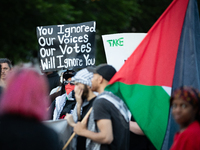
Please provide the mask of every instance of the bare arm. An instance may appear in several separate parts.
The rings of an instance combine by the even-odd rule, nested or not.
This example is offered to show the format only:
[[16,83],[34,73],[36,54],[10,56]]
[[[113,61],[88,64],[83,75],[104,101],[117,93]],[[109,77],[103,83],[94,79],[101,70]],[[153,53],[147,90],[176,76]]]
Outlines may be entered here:
[[130,128],[129,126],[131,132],[132,132],[139,135],[144,135],[143,131],[141,129],[137,123],[133,121],[130,121],[129,124]]
[[87,130],[86,126],[87,125],[79,122],[74,126],[74,132],[79,135],[82,136],[83,136],[92,140],[98,143],[105,144],[109,144],[113,141],[113,137],[112,126],[111,120],[107,119],[102,119],[97,121],[97,125],[100,131],[98,132],[94,132]]
[[69,125],[73,127],[77,124],[74,122],[72,114],[70,114],[66,113],[66,115],[64,119],[66,119]]

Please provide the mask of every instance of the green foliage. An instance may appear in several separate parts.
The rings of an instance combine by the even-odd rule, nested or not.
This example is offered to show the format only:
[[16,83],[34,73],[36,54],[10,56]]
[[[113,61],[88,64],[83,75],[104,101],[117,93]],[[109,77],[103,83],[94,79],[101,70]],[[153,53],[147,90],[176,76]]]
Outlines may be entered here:
[[96,42],[96,64],[106,62],[102,39],[101,36],[105,34],[109,34],[127,32],[147,32],[171,2],[173,0],[121,0],[52,0],[13,0],[2,0],[0,7],[1,13],[1,21],[0,32],[2,36],[0,40],[1,49],[0,53],[0,57],[6,57],[10,59],[15,63],[22,61],[30,61],[33,57],[37,57],[38,50],[38,46],[36,32],[36,27],[41,26],[63,24],[69,24],[85,22],[90,21],[96,21],[97,25]]
[[31,1],[25,0],[17,0],[15,1],[7,0],[2,2],[0,6],[1,14],[1,28],[0,26],[2,38],[0,40],[1,49],[0,53],[0,57],[7,57],[15,63],[22,61],[30,61],[30,59],[37,56],[38,51],[38,47],[36,33],[36,28],[37,26],[70,23],[75,20],[74,15],[79,13],[79,11],[74,11],[74,7],[63,1],[59,1],[49,0],[50,1],[38,0]]

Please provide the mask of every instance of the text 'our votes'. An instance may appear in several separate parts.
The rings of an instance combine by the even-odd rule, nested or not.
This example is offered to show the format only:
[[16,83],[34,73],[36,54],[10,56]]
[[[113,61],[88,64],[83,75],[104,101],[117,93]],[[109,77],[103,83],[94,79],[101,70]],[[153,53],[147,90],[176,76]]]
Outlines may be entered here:
[[[72,48],[72,46],[64,45],[64,47],[61,45],[59,45],[60,50],[64,56],[64,54],[71,54],[74,50],[76,54],[80,53],[85,53],[85,52],[89,53],[91,50],[91,43],[83,44],[82,43],[79,47],[77,43],[76,42]],[[42,58],[50,56],[54,56],[54,51],[56,51],[56,49],[54,48],[50,48],[44,49],[46,48],[41,48],[40,50],[40,54]]]

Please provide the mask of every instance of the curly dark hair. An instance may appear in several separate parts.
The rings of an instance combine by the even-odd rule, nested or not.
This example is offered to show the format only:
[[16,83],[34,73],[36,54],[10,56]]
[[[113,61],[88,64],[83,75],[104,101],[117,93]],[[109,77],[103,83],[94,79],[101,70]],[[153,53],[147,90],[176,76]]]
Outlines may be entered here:
[[170,101],[170,106],[171,106],[174,99],[179,98],[180,98],[190,103],[193,107],[198,109],[196,116],[196,120],[200,122],[200,92],[196,89],[192,87],[188,86],[182,86],[179,88],[175,89],[171,96]]

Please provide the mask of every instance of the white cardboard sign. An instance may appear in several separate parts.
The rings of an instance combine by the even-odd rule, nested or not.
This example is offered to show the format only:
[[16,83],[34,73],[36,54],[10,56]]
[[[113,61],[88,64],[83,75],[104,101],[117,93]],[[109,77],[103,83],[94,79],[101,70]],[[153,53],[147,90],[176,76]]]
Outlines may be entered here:
[[143,39],[146,35],[146,33],[120,33],[118,34],[114,34],[102,35],[105,52],[106,56],[107,64],[109,64],[113,66],[118,71],[122,66],[127,59],[133,52]]

